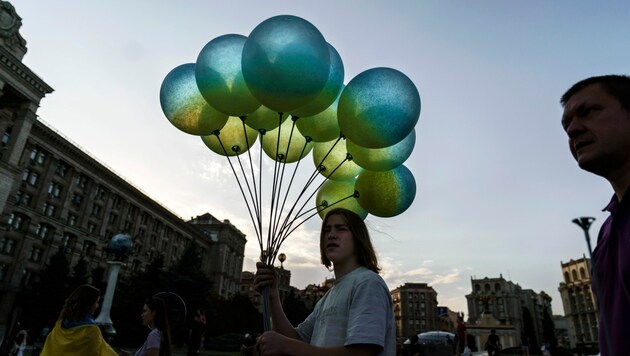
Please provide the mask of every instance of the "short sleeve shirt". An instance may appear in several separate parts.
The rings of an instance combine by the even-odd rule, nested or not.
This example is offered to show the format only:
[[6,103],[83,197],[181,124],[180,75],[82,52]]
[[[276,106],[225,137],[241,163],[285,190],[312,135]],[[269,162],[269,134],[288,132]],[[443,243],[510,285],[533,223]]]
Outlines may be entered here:
[[355,344],[375,344],[382,348],[380,355],[395,355],[396,350],[395,339],[395,328],[391,295],[386,284],[378,274],[364,267],[359,267],[336,281],[333,286],[316,305],[313,312],[296,329],[298,334],[304,341],[316,346],[327,347],[349,346]]
[[135,354],[135,356],[146,356],[148,349],[159,349],[161,344],[161,332],[155,327],[149,334],[145,342],[139,350]]

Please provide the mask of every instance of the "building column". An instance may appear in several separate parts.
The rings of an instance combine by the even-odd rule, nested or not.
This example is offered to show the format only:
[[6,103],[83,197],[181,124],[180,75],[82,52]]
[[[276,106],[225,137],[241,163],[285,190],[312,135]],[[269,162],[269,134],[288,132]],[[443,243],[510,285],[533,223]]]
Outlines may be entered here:
[[16,118],[9,141],[4,148],[6,150],[2,156],[2,162],[0,162],[0,211],[4,211],[7,200],[16,179],[19,179],[20,172],[18,168],[19,160],[22,154],[24,147],[29,136],[31,128],[36,119],[35,112],[38,106],[33,103],[27,102],[16,112]]

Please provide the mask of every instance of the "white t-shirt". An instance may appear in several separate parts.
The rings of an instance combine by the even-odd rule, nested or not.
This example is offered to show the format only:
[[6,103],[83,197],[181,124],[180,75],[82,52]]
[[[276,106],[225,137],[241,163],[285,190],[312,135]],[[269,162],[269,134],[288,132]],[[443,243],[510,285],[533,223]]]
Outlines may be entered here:
[[374,344],[384,348],[379,355],[395,355],[396,351],[395,336],[395,327],[391,295],[385,282],[378,274],[364,267],[359,267],[336,281],[333,286],[316,305],[312,313],[295,329],[302,340],[316,346],[325,347],[347,346],[355,344]]

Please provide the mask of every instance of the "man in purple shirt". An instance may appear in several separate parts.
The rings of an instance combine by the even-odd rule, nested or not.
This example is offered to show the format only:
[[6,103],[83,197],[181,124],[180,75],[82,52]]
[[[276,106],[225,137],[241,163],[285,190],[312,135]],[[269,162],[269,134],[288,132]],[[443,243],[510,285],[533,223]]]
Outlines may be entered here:
[[606,356],[627,354],[630,337],[630,326],[627,321],[630,314],[630,193],[627,193],[630,182],[630,76],[606,75],[585,79],[575,84],[562,96],[560,101],[564,108],[562,119],[562,125],[568,136],[570,149],[580,168],[605,178],[611,185],[615,193],[605,209],[610,215],[602,226],[593,255],[592,267],[593,271],[593,289],[598,302],[599,312],[599,343],[601,355]]

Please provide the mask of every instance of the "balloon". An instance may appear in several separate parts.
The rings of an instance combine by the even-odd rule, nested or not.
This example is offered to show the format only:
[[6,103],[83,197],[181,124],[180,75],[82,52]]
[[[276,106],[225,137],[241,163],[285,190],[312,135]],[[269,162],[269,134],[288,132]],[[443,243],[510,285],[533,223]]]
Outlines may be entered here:
[[[350,179],[352,180],[342,181],[326,180],[317,192],[316,199],[316,204],[319,216],[324,219],[326,214],[330,209],[339,208],[344,208],[353,211],[363,219],[367,217],[368,213],[365,209],[361,207],[355,197],[346,198],[354,194],[354,187],[356,179]],[[323,209],[322,205],[329,206]]]
[[[219,132],[218,137],[215,135],[201,136],[202,140],[206,146],[216,153],[220,155],[235,156],[246,152],[256,141],[258,133],[257,131],[243,124],[242,120],[240,118],[232,116],[228,120],[226,124]],[[245,129],[246,135],[243,133]]]
[[[292,120],[285,120],[280,127],[270,131],[261,137],[261,144],[264,151],[269,157],[279,162],[292,163],[297,161],[306,156],[311,150],[313,146],[312,142],[307,142],[306,138],[294,127]],[[280,135],[279,145],[278,143],[278,135]]]
[[228,119],[228,116],[220,112],[209,106],[199,92],[195,80],[195,64],[189,63],[178,66],[169,72],[163,81],[160,90],[160,102],[163,112],[169,121],[178,129],[189,134],[196,135],[210,135],[214,131],[222,128]]
[[346,141],[342,139],[338,141],[334,140],[320,143],[318,142],[314,143],[313,154],[314,163],[319,169],[319,173],[330,179],[341,181],[355,178],[363,169],[351,160],[347,160]]
[[245,81],[252,94],[264,105],[273,110],[285,113],[304,105],[316,98],[324,87],[329,77],[330,63],[330,55],[327,43],[317,28],[309,22],[299,17],[287,15],[281,15],[267,19],[254,28],[248,37],[243,48],[242,59],[242,70]]
[[330,69],[328,79],[324,87],[316,98],[307,104],[290,112],[294,116],[301,117],[312,116],[321,112],[330,106],[338,97],[342,89],[344,77],[344,69],[342,60],[335,48],[328,43],[328,48],[330,55]]
[[371,214],[381,217],[392,217],[400,214],[410,207],[415,197],[416,189],[416,184],[412,173],[403,164],[391,170],[383,172],[379,172],[364,170],[358,177],[354,188],[359,192],[358,200],[359,204]]
[[[268,131],[272,130],[276,128],[280,125],[280,118],[278,113],[268,108],[263,105],[261,105],[258,109],[249,115],[247,117],[245,121],[246,125],[257,130],[263,130]],[[284,122],[290,115],[283,115],[282,122]]]
[[346,137],[358,145],[370,148],[381,148],[390,146],[404,139],[415,126],[419,118],[421,105],[418,90],[410,79],[402,73],[394,69],[388,68],[373,68],[359,74],[351,80],[343,91],[339,100],[338,111],[339,126]]
[[379,148],[372,149],[359,146],[347,139],[346,144],[347,150],[353,157],[354,162],[358,165],[368,170],[377,171],[385,171],[390,170],[404,163],[411,154],[415,145],[416,138],[415,129],[412,129],[411,133],[404,139],[398,143],[388,147],[377,149]]
[[297,127],[304,136],[309,136],[316,142],[326,142],[338,138],[340,135],[340,130],[337,118],[337,112],[339,95],[334,102],[327,108],[323,111],[313,116],[304,117],[300,117],[296,122]]
[[256,110],[261,105],[250,92],[243,77],[241,66],[242,50],[247,38],[241,35],[233,34],[228,34],[216,38],[207,43],[200,52],[196,61],[195,76],[197,85],[201,94],[210,106],[227,115],[236,116],[244,116]]

